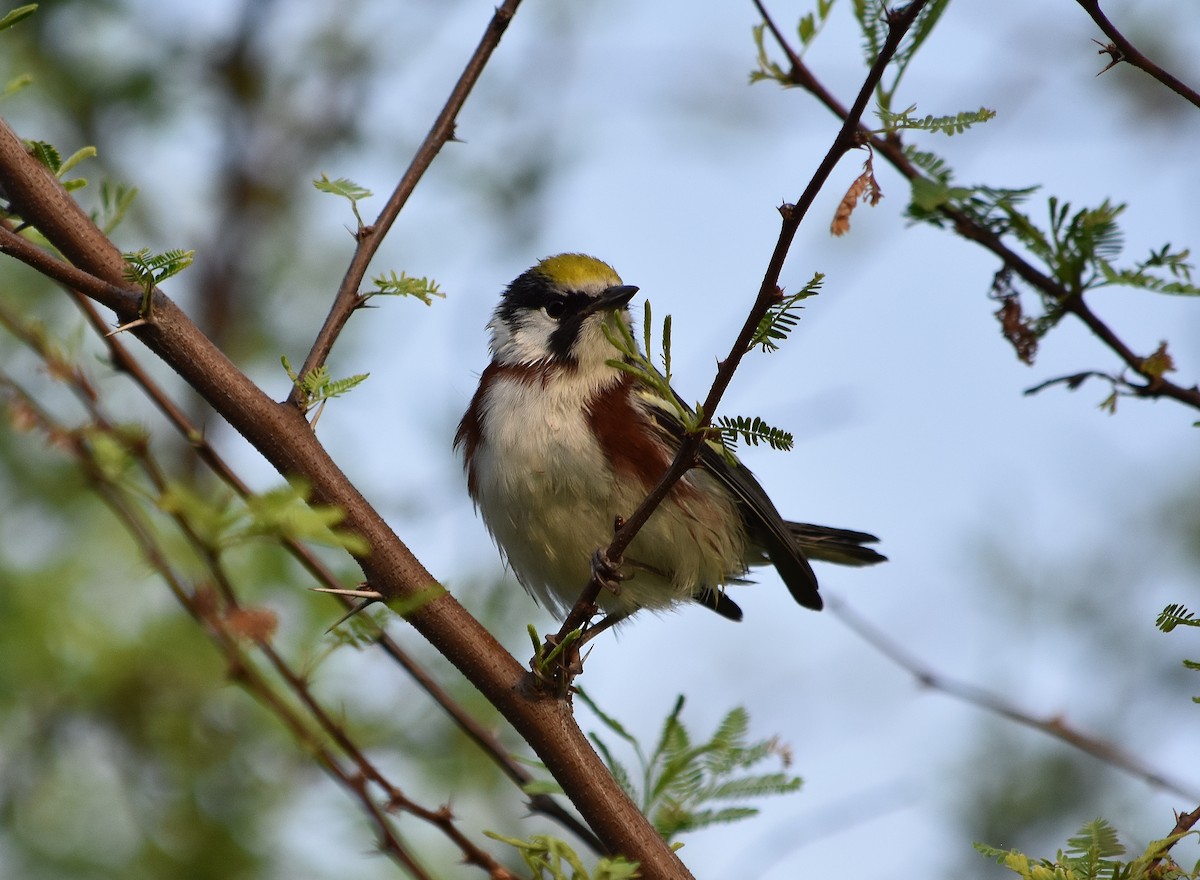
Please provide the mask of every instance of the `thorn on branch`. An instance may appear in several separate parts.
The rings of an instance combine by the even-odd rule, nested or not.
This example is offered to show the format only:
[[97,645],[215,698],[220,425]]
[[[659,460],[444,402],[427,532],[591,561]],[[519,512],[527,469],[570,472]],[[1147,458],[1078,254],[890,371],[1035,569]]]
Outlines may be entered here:
[[123,324],[117,327],[105,335],[108,337],[112,337],[120,333],[128,331],[140,326],[148,325],[153,322],[147,317],[143,316]]
[[1093,39],[1092,41],[1101,47],[1097,54],[1107,54],[1110,58],[1109,63],[1095,76],[1099,76],[1111,69],[1126,58],[1122,51],[1111,42],[1104,44],[1097,40]]
[[377,602],[385,602],[387,597],[375,590],[371,589],[369,583],[361,583],[359,589],[350,590],[333,588],[310,588],[310,591],[336,595],[346,598],[355,598],[359,600],[343,615],[329,627],[327,628],[326,633],[330,632],[371,605]]
[[778,210],[785,223],[791,223],[794,217],[796,207],[794,203],[785,202],[779,206]]
[[912,4],[911,2],[906,4],[890,8],[884,7],[884,17],[889,27],[895,27],[901,24],[909,9]]

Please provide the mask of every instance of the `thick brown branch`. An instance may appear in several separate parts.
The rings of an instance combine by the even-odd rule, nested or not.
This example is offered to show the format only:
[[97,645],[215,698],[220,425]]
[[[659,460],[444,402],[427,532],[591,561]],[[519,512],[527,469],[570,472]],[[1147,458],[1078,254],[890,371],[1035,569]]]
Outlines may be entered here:
[[1136,48],[1111,22],[1101,10],[1099,0],[1077,0],[1078,4],[1083,8],[1111,41],[1111,48],[1101,49],[1111,55],[1113,64],[1123,61],[1140,69],[1200,109],[1200,94],[1160,67]]
[[[303,477],[311,487],[315,502],[336,506],[346,514],[342,525],[364,537],[371,551],[358,561],[368,581],[384,595],[412,599],[435,581],[345,476],[317,440],[299,410],[271,400],[230,362],[167,297],[155,297],[153,320],[131,332],[194,387],[232,427],[244,436],[282,475]],[[525,693],[523,668],[446,592],[409,614],[408,621],[491,701],[540,757],[608,849],[640,862],[647,876],[689,877],[687,870],[615,782],[574,721],[568,704]],[[0,182],[23,216],[79,267],[58,264],[48,267],[50,276],[112,307],[125,307],[120,253],[29,154],[7,124],[0,122]],[[0,230],[0,244],[20,248],[12,239],[28,244],[7,230]]]
[[[117,335],[112,333],[91,301],[74,290],[68,289],[89,324],[105,343],[114,368],[130,377],[180,434],[185,438],[208,468],[244,500],[251,494],[250,488],[207,441],[200,430],[141,365]],[[522,788],[535,780],[532,774],[512,758],[504,744],[481,724],[385,632],[380,631],[375,642],[442,708],[459,727],[498,767],[512,782]],[[606,849],[590,830],[549,795],[529,796],[529,808],[556,821],[599,854]],[[317,581],[334,590],[343,586],[336,577],[306,545],[292,538],[283,537],[280,543]],[[0,308],[0,322],[47,358],[49,354],[23,332],[15,315]],[[352,599],[338,597],[346,609],[353,606]],[[54,263],[44,252],[34,248],[35,253]]]

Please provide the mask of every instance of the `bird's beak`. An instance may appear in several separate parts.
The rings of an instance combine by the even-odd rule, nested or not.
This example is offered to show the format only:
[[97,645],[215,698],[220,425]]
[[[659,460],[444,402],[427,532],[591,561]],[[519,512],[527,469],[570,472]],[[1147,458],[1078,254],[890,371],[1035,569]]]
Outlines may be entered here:
[[614,311],[624,308],[638,291],[639,287],[627,285],[609,287],[588,305],[588,312]]

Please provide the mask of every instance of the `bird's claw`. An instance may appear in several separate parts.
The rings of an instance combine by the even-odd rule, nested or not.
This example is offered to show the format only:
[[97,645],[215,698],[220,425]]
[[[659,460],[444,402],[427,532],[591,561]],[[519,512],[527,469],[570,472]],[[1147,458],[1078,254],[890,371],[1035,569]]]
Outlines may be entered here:
[[592,558],[592,573],[597,583],[614,595],[620,595],[621,590],[620,582],[627,577],[620,571],[623,560],[619,558],[615,561],[611,559],[603,547],[595,551]]

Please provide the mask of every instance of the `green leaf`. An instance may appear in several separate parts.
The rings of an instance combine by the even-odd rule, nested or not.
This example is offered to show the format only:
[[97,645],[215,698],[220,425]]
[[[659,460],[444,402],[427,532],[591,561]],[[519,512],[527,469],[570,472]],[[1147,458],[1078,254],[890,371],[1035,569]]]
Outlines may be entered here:
[[137,187],[111,183],[106,180],[100,184],[100,206],[92,215],[92,219],[106,235],[111,233],[120,223],[138,195]]
[[13,26],[33,14],[38,8],[39,4],[30,4],[12,9],[0,19],[0,31],[4,30]]
[[319,179],[313,181],[313,185],[320,191],[344,197],[353,203],[365,198],[371,197],[373,193],[355,182],[347,178],[330,179],[323,173]]
[[181,272],[190,266],[194,260],[195,250],[172,249],[161,254],[153,254],[149,248],[143,248],[135,252],[128,252],[121,254],[126,262],[124,278],[140,286],[148,292],[163,281]]
[[237,542],[259,537],[287,538],[341,548],[355,555],[365,555],[370,549],[363,536],[334,528],[346,515],[341,509],[326,505],[310,504],[307,500],[310,491],[301,482],[294,482],[266,492],[249,496],[245,499],[246,516],[230,534],[230,541]]
[[34,81],[32,75],[25,73],[17,76],[9,80],[0,94],[0,99],[6,98],[19,92],[26,88]]
[[594,734],[588,734],[590,739],[615,780],[623,791],[634,801],[637,797],[637,790],[628,771],[621,762],[617,759],[604,741]]
[[995,117],[995,111],[982,107],[976,111],[963,111],[954,115],[938,116],[927,115],[922,118],[914,118],[912,114],[916,109],[916,104],[897,114],[881,105],[876,107],[876,114],[884,125],[877,134],[888,134],[903,130],[925,131],[945,134],[949,136],[963,133],[972,126],[984,123]]
[[524,794],[532,796],[543,795],[563,795],[564,791],[558,783],[552,780],[533,780],[522,785],[521,789]]
[[793,434],[766,424],[760,417],[728,417],[724,416],[717,419],[716,427],[720,434],[721,441],[732,448],[740,439],[752,446],[757,446],[763,443],[778,451],[790,451],[794,444]]
[[318,411],[314,424],[327,401],[344,395],[370,377],[368,372],[334,380],[325,363],[301,377],[297,374],[286,355],[281,355],[281,363],[293,384],[301,393],[304,410],[307,412],[315,407]]
[[1103,819],[1098,818],[1083,826],[1076,836],[1069,838],[1065,861],[1089,878],[1099,877],[1100,872],[1113,868],[1112,857],[1124,854],[1126,849],[1119,841],[1116,829]]
[[788,793],[798,790],[802,783],[801,779],[782,773],[749,776],[733,779],[712,787],[708,793],[708,797],[713,800],[726,799],[739,800],[760,797],[767,795]]
[[769,57],[765,44],[765,23],[752,27],[753,38],[756,48],[758,69],[750,73],[749,80],[751,84],[768,80],[776,82],[785,87],[790,87],[794,85],[786,71]]
[[934,27],[949,4],[949,0],[931,0],[920,13],[908,32],[903,43],[897,53],[897,57],[894,63],[903,69],[932,33]]
[[[695,431],[698,424],[697,413],[687,407],[675,394],[671,386],[670,362],[671,320],[669,315],[663,322],[663,345],[662,360],[667,370],[665,374],[659,372],[647,354],[643,353],[627,324],[612,313],[601,327],[607,341],[623,356],[606,361],[608,365],[632,375],[639,380],[647,397],[672,412],[688,432]],[[643,341],[646,353],[652,350],[652,317],[650,301],[644,302]]]
[[800,18],[797,29],[797,33],[801,44],[801,52],[810,45],[823,27],[836,0],[817,0],[817,10],[806,13]]
[[372,279],[376,289],[365,295],[369,297],[378,295],[414,297],[427,305],[431,305],[433,297],[445,298],[445,294],[439,290],[437,283],[425,277],[416,278],[409,276],[403,271],[398,276],[393,269],[388,273],[377,276]]
[[[157,507],[164,512],[184,519],[207,548],[215,552],[262,539],[276,540],[283,538],[341,548],[359,555],[365,554],[369,548],[359,535],[334,528],[344,519],[344,512],[334,507],[307,503],[308,490],[302,483],[286,484],[278,488],[239,499],[226,492],[213,497],[200,494],[185,484],[172,481],[156,500]],[[422,590],[421,605],[436,596],[425,598]]]
[[100,471],[106,481],[113,484],[122,483],[122,477],[130,472],[136,463],[135,448],[146,443],[146,435],[144,429],[127,426],[116,428],[90,426],[83,429],[82,436],[85,441],[88,454],[91,461]]
[[1149,258],[1135,263],[1132,268],[1118,269],[1105,260],[1099,260],[1099,268],[1103,279],[1092,286],[1116,285],[1127,286],[1159,293],[1192,296],[1200,295],[1200,288],[1191,282],[1193,266],[1189,261],[1190,250],[1172,251],[1170,243],[1157,250],[1151,250]]
[[535,880],[632,880],[639,876],[638,863],[629,861],[621,856],[600,858],[591,872],[587,870],[579,856],[565,841],[545,835],[533,835],[526,840],[504,836],[485,829],[484,834],[493,839],[515,847]]
[[743,800],[796,791],[801,780],[781,772],[756,774],[741,772],[772,757],[787,763],[787,752],[773,739],[760,742],[748,742],[749,717],[740,706],[726,714],[709,740],[695,743],[681,719],[685,701],[681,695],[663,723],[654,749],[648,756],[624,726],[596,708],[594,702],[585,696],[583,701],[594,710],[608,728],[629,743],[640,766],[640,798],[632,783],[630,773],[598,734],[588,734],[607,765],[668,841],[678,834],[718,822],[732,821],[753,815],[758,811],[746,805],[709,807],[711,801]]
[[169,483],[156,499],[156,504],[163,512],[186,521],[193,532],[207,549],[215,551],[232,544],[228,536],[245,513],[244,509],[238,509],[230,493],[200,494],[185,484],[173,481]]
[[[949,0],[931,0],[922,9],[909,29],[889,64],[895,72],[889,84],[886,85],[881,81],[875,90],[882,106],[889,107],[893,96],[897,90],[909,64],[932,32],[934,27],[948,5]],[[887,23],[888,9],[884,4],[877,4],[879,17],[877,27],[881,36],[886,36],[889,27]],[[874,62],[879,53],[878,48],[868,61],[869,65]]]
[[729,753],[743,749],[749,730],[749,714],[743,707],[734,707],[721,721],[710,742],[715,749],[725,753]]
[[771,306],[761,320],[747,347],[747,351],[761,345],[763,352],[775,352],[799,322],[799,312],[804,307],[799,304],[804,300],[818,294],[824,278],[823,273],[816,272],[799,292],[785,297]]
[[57,176],[62,164],[61,156],[57,149],[50,143],[42,141],[25,140],[25,146],[29,153],[41,164]]
[[604,712],[581,687],[577,687],[575,692],[577,697],[593,712],[608,729],[629,743],[636,744],[637,740],[618,720]]
[[865,61],[869,65],[873,64],[881,51],[887,32],[887,24],[885,19],[886,5],[871,0],[853,0],[853,9],[855,17],[859,24],[863,40],[863,52]]
[[1156,626],[1164,633],[1170,632],[1177,626],[1182,625],[1195,627],[1200,626],[1200,619],[1196,619],[1193,613],[1181,604],[1173,604],[1165,607],[1156,620]]
[[86,146],[78,150],[64,161],[62,162],[58,173],[60,177],[78,164],[86,159],[95,157],[98,153],[94,146]]
[[347,178],[329,179],[326,174],[322,173],[321,177],[312,183],[319,191],[339,196],[348,199],[360,230],[365,225],[358,211],[357,202],[362,199],[371,197],[374,193]]

